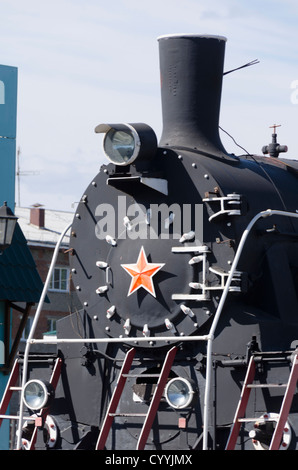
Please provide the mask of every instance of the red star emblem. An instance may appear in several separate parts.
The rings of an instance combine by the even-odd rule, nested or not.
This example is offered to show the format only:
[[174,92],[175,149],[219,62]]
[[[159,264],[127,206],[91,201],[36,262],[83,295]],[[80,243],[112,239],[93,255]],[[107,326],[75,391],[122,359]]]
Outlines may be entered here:
[[126,271],[132,277],[128,294],[128,296],[130,295],[141,287],[142,287],[155,297],[156,297],[155,291],[152,278],[165,264],[148,263],[144,248],[142,247],[139,254],[138,259],[136,264],[123,264],[121,265]]

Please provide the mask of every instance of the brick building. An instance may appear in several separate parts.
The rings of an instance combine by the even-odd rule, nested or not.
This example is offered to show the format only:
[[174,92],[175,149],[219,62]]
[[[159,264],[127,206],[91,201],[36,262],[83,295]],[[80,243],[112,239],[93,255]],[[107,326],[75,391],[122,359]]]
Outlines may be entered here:
[[[23,232],[41,278],[44,283],[46,279],[55,247],[61,233],[65,228],[72,221],[74,214],[69,212],[49,210],[37,204],[29,208],[24,208],[16,207],[15,214],[18,218],[18,222]],[[35,338],[42,338],[44,334],[54,333],[56,328],[56,320],[81,308],[77,295],[71,281],[71,275],[69,267],[69,232],[64,238],[59,252],[56,264],[49,287],[48,294],[48,302],[45,301],[39,323],[35,334]],[[37,303],[32,307],[22,339],[25,339],[27,335],[37,308]],[[12,338],[14,338],[21,316],[16,310],[13,315],[12,330]]]

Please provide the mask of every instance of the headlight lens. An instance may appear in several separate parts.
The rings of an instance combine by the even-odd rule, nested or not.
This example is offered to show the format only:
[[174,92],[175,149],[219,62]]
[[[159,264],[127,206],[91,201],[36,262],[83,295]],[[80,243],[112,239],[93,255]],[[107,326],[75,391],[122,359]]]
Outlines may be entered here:
[[99,124],[95,129],[95,133],[103,133],[105,134],[103,142],[104,151],[108,159],[114,164],[118,166],[127,166],[137,162],[135,161],[149,162],[155,157],[157,150],[157,138],[155,133],[151,127],[143,123],[119,123],[117,124]]
[[135,156],[135,152],[136,144],[135,137],[130,130],[124,131],[114,130],[116,129],[110,129],[107,133],[104,140],[104,150],[106,154],[113,163],[119,165],[126,165],[133,161]]
[[53,395],[54,391],[50,384],[44,382],[40,380],[29,380],[25,386],[24,391],[24,402],[27,407],[32,410],[39,410],[43,408],[48,404],[49,400]]
[[179,377],[173,379],[169,381],[166,387],[165,392],[166,399],[169,405],[174,408],[178,409],[182,409],[190,406],[192,403],[196,394],[196,392],[193,387],[189,380]]

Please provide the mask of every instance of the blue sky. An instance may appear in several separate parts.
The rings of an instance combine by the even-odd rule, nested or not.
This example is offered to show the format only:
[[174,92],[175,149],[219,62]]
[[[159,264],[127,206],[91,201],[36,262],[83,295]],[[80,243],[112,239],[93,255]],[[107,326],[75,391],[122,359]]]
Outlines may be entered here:
[[[261,154],[261,148],[271,140],[270,125],[275,123],[283,125],[278,130],[278,141],[289,146],[288,158],[298,159],[297,125],[298,119],[298,104],[293,103],[291,84],[298,79],[298,6],[296,0],[118,0],[111,2],[98,0],[0,0],[0,64],[17,66],[19,71],[17,146],[21,149],[21,171],[38,171],[37,175],[21,177],[21,205],[28,206],[37,202],[53,209],[73,210],[72,204],[78,201],[89,183],[105,160],[101,148],[101,138],[93,132],[96,125],[105,122],[146,122],[154,128],[159,137],[161,133],[161,113],[159,75],[158,36],[175,33],[213,34],[227,36],[225,63],[225,71],[256,59],[261,60],[259,64],[228,75],[224,79],[220,123],[247,151]],[[236,153],[242,152],[223,134],[222,139],[227,150]]]

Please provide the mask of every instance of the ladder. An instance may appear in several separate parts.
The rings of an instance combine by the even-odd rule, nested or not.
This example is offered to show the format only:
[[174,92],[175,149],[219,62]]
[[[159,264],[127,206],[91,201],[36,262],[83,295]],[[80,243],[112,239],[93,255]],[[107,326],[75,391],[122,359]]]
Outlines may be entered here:
[[258,420],[255,418],[245,418],[245,414],[251,390],[258,387],[285,387],[285,392],[279,413],[276,422],[276,426],[271,439],[269,450],[278,450],[280,447],[285,426],[290,410],[298,378],[298,363],[297,352],[294,356],[291,370],[287,384],[255,384],[253,383],[256,371],[256,362],[254,356],[251,356],[241,393],[228,440],[226,446],[226,450],[234,450],[240,430],[241,426],[243,422],[251,422]]
[[[155,418],[164,389],[171,370],[174,359],[176,355],[177,347],[173,347],[168,351],[160,375],[159,373],[157,384],[147,413],[135,413],[125,414],[125,416],[131,416],[143,417],[145,418],[142,429],[140,433],[136,448],[136,450],[144,450],[147,440]],[[127,352],[114,390],[103,422],[96,446],[96,450],[104,450],[105,444],[114,419],[117,416],[124,416],[124,413],[116,413],[117,408],[127,379],[130,376],[129,373],[135,354],[135,349],[133,348]]]
[[[12,396],[15,391],[22,392],[22,386],[16,386],[19,378],[20,368],[20,361],[18,357],[15,361],[10,375],[0,404],[0,428],[4,418],[5,419],[18,420],[22,419],[22,417],[18,415],[10,415],[6,414]],[[41,410],[40,415],[25,416],[26,421],[33,421],[35,425],[30,441],[26,447],[27,450],[34,450],[37,434],[37,430],[45,420],[49,412],[49,408],[45,408]],[[62,358],[57,358],[55,361],[52,373],[49,382],[55,390],[61,373],[62,362]]]

